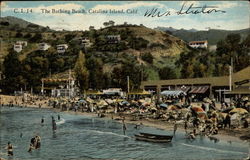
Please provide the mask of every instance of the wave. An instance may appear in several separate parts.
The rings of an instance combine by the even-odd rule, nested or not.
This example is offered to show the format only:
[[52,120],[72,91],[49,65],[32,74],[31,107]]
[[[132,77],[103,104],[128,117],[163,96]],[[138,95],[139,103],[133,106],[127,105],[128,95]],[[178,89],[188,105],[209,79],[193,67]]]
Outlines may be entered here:
[[125,135],[123,135],[111,132],[106,132],[95,130],[91,130],[86,129],[82,130],[85,131],[95,133],[102,134],[113,135],[122,137],[131,138],[129,136]]
[[58,125],[64,124],[65,123],[65,119],[61,118],[61,120],[55,123]]
[[230,153],[243,154],[247,154],[249,153],[235,151],[223,150],[215,148],[206,147],[194,145],[184,144],[186,143],[179,143],[182,145],[191,147],[200,149],[214,151],[224,153]]

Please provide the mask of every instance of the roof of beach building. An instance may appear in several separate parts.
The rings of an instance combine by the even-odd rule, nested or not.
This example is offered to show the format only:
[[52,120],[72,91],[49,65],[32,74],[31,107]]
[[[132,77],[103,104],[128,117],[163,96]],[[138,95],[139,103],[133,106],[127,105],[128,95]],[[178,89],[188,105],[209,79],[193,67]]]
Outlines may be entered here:
[[[146,81],[142,81],[142,82],[141,86],[158,85],[200,85],[209,84],[213,86],[228,86],[229,82],[229,76],[222,76],[218,77],[208,77],[198,78],[180,79],[162,80]],[[232,79],[233,83],[236,82],[246,80],[246,79],[250,79],[250,66],[248,66],[240,71],[233,74]]]

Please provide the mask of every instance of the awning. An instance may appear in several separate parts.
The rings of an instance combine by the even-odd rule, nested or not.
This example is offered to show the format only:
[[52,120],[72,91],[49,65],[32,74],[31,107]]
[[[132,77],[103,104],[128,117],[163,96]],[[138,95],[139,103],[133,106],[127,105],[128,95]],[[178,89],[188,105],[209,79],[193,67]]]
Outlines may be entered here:
[[206,92],[209,88],[209,86],[194,86],[189,93],[194,94],[202,94]]
[[187,95],[186,94],[186,93],[181,90],[167,90],[162,92],[161,91],[161,95],[167,95],[165,96],[171,95],[169,96],[173,95],[171,96],[177,96],[181,94]]
[[136,91],[132,91],[127,94],[129,95],[151,95],[151,93],[147,91],[143,90],[134,90]]
[[181,90],[186,93],[190,90],[191,87],[189,86],[180,86],[182,87],[177,87],[176,90]]

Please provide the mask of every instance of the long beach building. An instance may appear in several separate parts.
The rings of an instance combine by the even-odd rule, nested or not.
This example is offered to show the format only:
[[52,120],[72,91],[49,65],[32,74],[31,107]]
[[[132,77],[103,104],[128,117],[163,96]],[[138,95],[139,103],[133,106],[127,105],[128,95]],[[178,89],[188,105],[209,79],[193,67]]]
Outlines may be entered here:
[[[219,101],[224,99],[225,97],[229,97],[230,95],[234,95],[239,96],[246,95],[250,96],[250,65],[246,68],[241,70],[241,71],[231,74],[231,76],[210,77],[200,78],[180,79],[162,80],[146,81],[142,81],[141,86],[141,88],[159,95],[159,93],[165,90],[181,90],[188,93],[189,94],[194,95],[201,98],[208,97],[214,98]],[[230,88],[230,81],[231,83],[231,91]]]

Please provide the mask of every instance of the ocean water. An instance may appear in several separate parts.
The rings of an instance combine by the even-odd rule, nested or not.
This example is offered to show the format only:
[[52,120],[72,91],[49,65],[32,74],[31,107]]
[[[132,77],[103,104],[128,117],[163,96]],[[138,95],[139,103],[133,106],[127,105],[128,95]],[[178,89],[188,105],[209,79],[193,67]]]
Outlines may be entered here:
[[[248,144],[244,143],[231,142],[223,141],[215,142],[203,137],[197,137],[194,141],[185,139],[185,135],[177,130],[177,134],[173,139],[171,143],[153,143],[135,140],[133,135],[140,132],[145,132],[171,135],[172,131],[166,131],[144,126],[139,129],[135,129],[133,124],[127,124],[127,128],[126,135],[123,136],[122,125],[114,120],[110,120],[79,115],[74,115],[65,113],[57,113],[47,109],[41,109],[9,107],[2,107],[0,110],[0,157],[8,159],[23,160],[54,160],[58,159],[62,160],[97,159],[128,159],[163,160],[167,159],[174,160],[207,160],[242,159],[248,157]],[[30,140],[36,134],[41,135],[41,148],[30,153],[28,151]],[[14,157],[8,157],[4,148],[7,144],[9,140],[14,146]],[[52,115],[57,121],[57,130],[53,134],[52,127]],[[44,117],[45,121],[44,125],[41,125],[41,118]],[[57,114],[60,114],[61,119],[59,122],[57,119]]]

